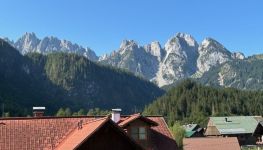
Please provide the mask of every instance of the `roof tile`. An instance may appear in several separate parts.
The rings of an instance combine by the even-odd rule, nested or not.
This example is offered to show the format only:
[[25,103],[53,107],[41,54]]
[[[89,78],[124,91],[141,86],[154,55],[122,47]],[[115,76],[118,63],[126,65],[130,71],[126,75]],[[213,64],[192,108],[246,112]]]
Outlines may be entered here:
[[202,137],[200,138],[186,138],[183,140],[184,150],[240,150],[240,147],[238,141],[236,137],[225,137],[227,138],[221,137]]
[[[103,117],[87,116],[83,116],[81,117],[53,117],[31,118],[4,118],[0,119],[0,149],[3,150],[17,150],[15,149],[24,150],[32,149],[36,150],[40,149],[43,150],[47,150],[57,148],[61,149],[61,145],[65,142],[70,144],[64,144],[64,146],[69,148],[75,146],[71,141],[78,143],[85,138],[100,125],[103,121]],[[150,120],[147,121],[157,122],[157,126],[151,126],[151,135],[155,149],[164,149],[168,150],[177,148],[176,142],[173,139],[172,135],[169,130],[163,118],[164,117],[144,117]],[[136,115],[129,116],[122,116],[121,119],[122,122],[128,122],[132,120],[138,116]],[[83,128],[80,133],[80,131],[76,130],[78,127],[78,123],[82,120],[83,124]]]

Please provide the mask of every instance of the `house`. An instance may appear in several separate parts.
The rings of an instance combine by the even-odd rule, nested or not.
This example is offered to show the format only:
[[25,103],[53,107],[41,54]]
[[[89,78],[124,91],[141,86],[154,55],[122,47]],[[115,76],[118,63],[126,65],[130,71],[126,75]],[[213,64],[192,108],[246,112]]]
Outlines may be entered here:
[[197,124],[186,124],[188,125],[183,125],[183,127],[185,130],[185,137],[189,138],[192,137],[203,137],[204,135],[204,129],[202,128]]
[[184,138],[183,141],[184,150],[240,150],[240,147],[238,141],[236,137],[200,137],[196,138]]
[[263,121],[260,121],[257,126],[253,134],[254,138],[255,136],[257,140],[256,144],[261,145],[263,145]]
[[126,115],[128,116],[121,115],[119,110],[114,110],[110,116],[90,116],[68,117],[54,117],[40,116],[44,113],[37,113],[36,117],[26,117],[4,118],[0,118],[0,150],[14,150],[18,149],[23,150],[34,149],[49,150],[53,149],[60,150],[70,150],[74,149],[79,150],[89,150],[93,149],[100,150],[108,149],[121,150],[125,149],[126,150],[132,149],[137,150],[147,149],[156,150],[160,150],[164,149],[169,150],[173,150],[177,149],[177,145],[170,132],[162,116],[143,116],[140,114]]
[[240,145],[247,145],[256,144],[256,139],[253,135],[254,132],[258,124],[258,120],[260,120],[258,116],[231,116],[227,117],[210,117],[208,123],[205,133],[206,136],[216,136],[233,137],[237,137]]

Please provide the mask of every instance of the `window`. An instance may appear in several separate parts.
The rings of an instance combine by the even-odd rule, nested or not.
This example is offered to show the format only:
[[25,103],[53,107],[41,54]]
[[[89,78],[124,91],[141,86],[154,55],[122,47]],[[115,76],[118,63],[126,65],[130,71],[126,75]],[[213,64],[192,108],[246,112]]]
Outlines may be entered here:
[[146,138],[146,131],[145,127],[139,127],[139,139],[141,140],[145,140]]
[[134,138],[136,140],[145,140],[147,138],[146,133],[146,128],[144,127],[132,127],[131,130],[131,134],[132,138]]

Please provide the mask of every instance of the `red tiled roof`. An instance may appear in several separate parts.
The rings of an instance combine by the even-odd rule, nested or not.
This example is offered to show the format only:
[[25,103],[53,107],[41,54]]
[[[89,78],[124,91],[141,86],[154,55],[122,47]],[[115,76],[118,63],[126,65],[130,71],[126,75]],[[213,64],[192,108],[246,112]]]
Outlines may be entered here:
[[47,117],[41,118],[18,118],[0,119],[0,122],[6,125],[0,125],[0,150],[13,150],[20,149],[18,150],[41,149],[52,149],[56,147],[71,131],[77,127],[77,123],[81,120],[83,120],[83,123],[96,119],[93,117],[73,117],[69,118]]
[[[21,150],[36,149],[41,149],[45,150],[57,148],[61,149],[64,144],[65,148],[66,146],[73,147],[77,144],[71,143],[71,146],[69,142],[75,140],[78,144],[82,139],[87,137],[98,127],[103,123],[103,117],[85,116],[80,117],[52,117],[30,118],[5,118],[0,119],[0,150],[13,150],[17,149]],[[164,117],[157,116],[155,117],[143,117],[148,119],[148,121],[156,122],[158,126],[151,126],[152,131],[150,136],[155,149],[164,149],[168,150],[177,149],[176,142],[172,138],[172,136],[163,118]],[[132,120],[138,116],[132,115],[130,116],[122,116],[121,120],[123,124]],[[82,120],[83,124],[83,128],[81,132],[77,130],[78,124]]]
[[157,126],[159,124],[155,122],[150,119],[147,119],[149,118],[143,116],[139,113],[137,114],[135,114],[121,119],[118,123],[119,126],[124,127],[130,123],[137,119],[140,119],[149,124],[153,126]]
[[99,127],[103,125],[105,122],[109,120],[109,118],[102,118],[94,120],[93,120],[82,125],[81,129],[77,128],[69,134],[65,140],[61,142],[61,144],[55,149],[60,150],[73,150],[75,148],[86,139],[92,135],[95,131],[99,129]]
[[238,141],[236,137],[204,137],[200,138],[185,138],[183,141],[184,150],[240,150],[240,147]]
[[177,145],[163,117],[156,116],[158,117],[146,117],[149,119],[153,121],[158,123],[158,126],[154,126],[150,128],[152,129],[151,136],[152,142],[154,146],[154,149],[165,150],[174,150],[178,149]]

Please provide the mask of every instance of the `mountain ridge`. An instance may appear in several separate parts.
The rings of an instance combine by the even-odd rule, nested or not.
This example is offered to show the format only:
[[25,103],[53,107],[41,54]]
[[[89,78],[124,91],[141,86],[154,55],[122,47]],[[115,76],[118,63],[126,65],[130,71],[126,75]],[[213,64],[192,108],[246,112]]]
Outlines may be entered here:
[[37,52],[45,54],[62,51],[60,52],[75,53],[84,56],[93,61],[105,65],[123,69],[152,82],[156,84],[160,87],[171,85],[183,79],[190,78],[201,78],[205,72],[208,72],[212,68],[220,65],[226,62],[245,59],[244,53],[238,52],[231,52],[220,43],[212,38],[205,38],[200,44],[189,34],[179,32],[173,36],[162,46],[158,41],[154,41],[148,44],[140,45],[135,40],[123,40],[121,43],[119,48],[107,54],[98,57],[93,50],[74,44],[66,40],[61,40],[52,36],[41,39],[38,39],[34,33],[27,33],[14,42],[6,38],[9,42],[23,54],[26,54],[32,52]]
[[121,107],[125,113],[129,113],[143,109],[144,105],[150,102],[164,93],[165,92],[152,83],[138,78],[132,74],[121,70],[107,67],[91,61],[85,57],[72,53],[64,53],[60,52],[47,54],[45,55],[37,53],[29,53],[25,55],[21,55],[17,50],[6,42],[0,39],[0,104],[5,103],[5,109],[9,111],[12,116],[23,116],[31,113],[32,106],[47,106],[47,114],[53,114],[61,107],[69,107],[73,110],[76,111],[82,108],[88,109],[98,107],[105,109],[110,109],[118,107]]

